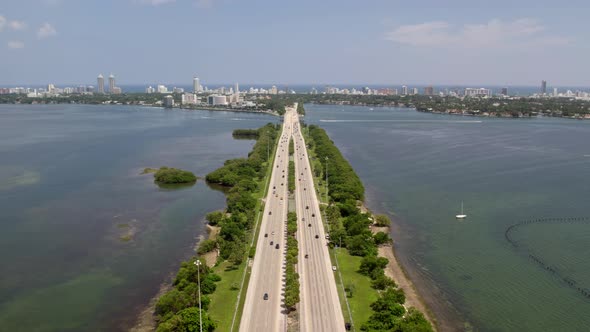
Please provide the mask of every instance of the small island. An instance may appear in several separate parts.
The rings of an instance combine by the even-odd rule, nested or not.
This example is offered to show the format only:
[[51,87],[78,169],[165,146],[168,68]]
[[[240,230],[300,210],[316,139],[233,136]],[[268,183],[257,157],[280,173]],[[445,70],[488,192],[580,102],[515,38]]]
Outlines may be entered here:
[[192,172],[179,169],[166,167],[164,166],[159,169],[149,168],[145,168],[141,174],[154,173],[154,181],[158,184],[191,184],[196,182],[197,178]]

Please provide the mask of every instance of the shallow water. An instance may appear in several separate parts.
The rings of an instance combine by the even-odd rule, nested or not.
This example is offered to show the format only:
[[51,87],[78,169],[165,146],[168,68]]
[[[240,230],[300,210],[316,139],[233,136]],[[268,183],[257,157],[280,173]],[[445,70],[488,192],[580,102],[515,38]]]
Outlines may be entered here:
[[6,331],[64,331],[125,330],[133,323],[137,313],[158,290],[160,285],[190,253],[198,235],[204,233],[203,217],[206,213],[224,206],[224,194],[210,188],[200,179],[195,185],[174,190],[157,187],[151,174],[140,175],[143,168],[166,166],[182,168],[203,176],[222,165],[224,160],[247,155],[254,141],[232,139],[231,132],[237,128],[256,128],[279,119],[270,116],[221,112],[166,110],[155,108],[115,106],[52,105],[48,106],[0,105],[0,243],[0,326]]
[[[495,119],[428,114],[400,108],[376,108],[318,105],[306,105],[306,122],[322,126],[349,160],[367,187],[367,204],[374,211],[389,214],[396,219],[394,238],[398,255],[420,285],[425,284],[424,296],[436,306],[452,307],[460,313],[453,323],[454,327],[484,331],[586,331],[590,325],[590,298],[584,296],[578,288],[590,290],[590,222],[531,223],[512,232],[521,246],[515,247],[506,240],[505,231],[511,225],[522,221],[541,218],[590,217],[590,207],[587,202],[590,195],[590,148],[587,142],[590,137],[590,122],[547,118],[521,119]],[[465,205],[466,220],[460,221],[454,217],[459,211],[462,200]],[[564,277],[575,281],[575,287],[564,281]],[[537,257],[544,265],[532,259],[530,255]],[[556,272],[549,271],[545,266],[551,266]],[[434,287],[443,291],[440,297]]]

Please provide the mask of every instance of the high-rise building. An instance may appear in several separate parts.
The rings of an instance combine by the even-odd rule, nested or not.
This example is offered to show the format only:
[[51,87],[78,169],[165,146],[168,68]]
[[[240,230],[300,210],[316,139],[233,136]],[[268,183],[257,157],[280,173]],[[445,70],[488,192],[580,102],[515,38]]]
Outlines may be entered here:
[[115,84],[115,78],[113,74],[110,74],[109,79],[109,93],[113,93],[115,89],[114,89],[116,85]]
[[424,88],[424,94],[428,96],[430,96],[434,95],[434,88],[432,86],[428,86]]
[[237,94],[239,94],[239,85],[236,81],[235,86],[234,93]]
[[501,93],[502,95],[507,96],[508,94],[508,89],[509,88],[505,87],[501,89]]
[[101,94],[103,94],[105,93],[104,86],[104,78],[102,74],[99,74],[97,78],[97,92]]
[[544,95],[546,95],[547,89],[547,82],[544,80],[542,80],[541,87],[541,93]]
[[148,86],[150,87],[146,88],[145,92],[148,94],[151,94],[155,92],[155,90],[152,86]]
[[405,86],[402,86],[402,95],[406,95],[408,94],[408,90],[407,86],[403,85]]
[[170,95],[166,95],[163,100],[163,104],[165,108],[170,108],[174,107],[174,98]]
[[419,93],[418,88],[412,88],[411,91],[411,95],[417,95]]
[[491,95],[491,91],[490,89],[480,88],[466,88],[464,91],[464,95],[468,97],[490,97]]
[[201,90],[200,81],[198,77],[194,77],[193,80],[193,92],[196,93],[201,92]]
[[556,97],[558,96],[558,89],[557,88],[553,88],[553,96]]

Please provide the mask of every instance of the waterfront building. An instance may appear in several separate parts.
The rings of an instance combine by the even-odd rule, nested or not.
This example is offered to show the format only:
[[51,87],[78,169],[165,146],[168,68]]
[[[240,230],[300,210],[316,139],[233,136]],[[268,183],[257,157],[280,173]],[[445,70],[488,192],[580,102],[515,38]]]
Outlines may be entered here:
[[428,86],[424,88],[424,94],[428,96],[430,96],[434,95],[434,88],[432,86]]
[[507,96],[508,94],[508,89],[509,88],[506,87],[502,88],[501,93],[502,95]]
[[166,95],[163,100],[163,104],[165,108],[172,108],[174,105],[174,98],[170,95]]
[[269,93],[274,95],[278,94],[278,90],[276,86],[274,84],[271,88]]
[[181,104],[184,105],[194,105],[198,103],[198,98],[196,94],[194,93],[183,93],[181,97]]
[[467,97],[490,97],[491,95],[491,91],[490,89],[480,88],[466,88],[464,91],[464,95]]
[[184,89],[183,88],[179,88],[175,87],[173,89],[173,93],[184,93]]
[[115,78],[113,74],[110,74],[109,79],[109,93],[113,93],[113,91],[115,87]]
[[557,88],[553,88],[553,96],[556,97],[558,96],[558,89]]
[[105,93],[104,84],[104,78],[102,74],[99,74],[97,78],[97,92],[101,94],[103,94]]
[[155,92],[155,90],[152,86],[148,86],[150,87],[146,88],[145,92],[148,94],[151,94]]
[[209,95],[208,98],[208,104],[213,106],[222,105],[226,105],[228,104],[226,96],[222,95]]
[[405,86],[402,86],[402,93],[400,94],[404,95],[408,95],[408,90],[407,86],[403,85]]
[[541,85],[541,93],[544,95],[546,95],[547,89],[547,82],[544,80],[542,80]]
[[419,93],[418,88],[412,88],[411,91],[411,95],[417,95]]
[[113,87],[110,92],[112,94],[120,94],[122,93],[122,89],[119,87],[113,86]]

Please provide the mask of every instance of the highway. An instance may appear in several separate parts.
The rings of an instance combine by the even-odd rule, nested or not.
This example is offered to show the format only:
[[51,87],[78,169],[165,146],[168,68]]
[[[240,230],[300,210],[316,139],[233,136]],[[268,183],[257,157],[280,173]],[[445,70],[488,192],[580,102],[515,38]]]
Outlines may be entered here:
[[[284,273],[286,242],[286,224],[288,208],[288,182],[289,140],[291,136],[293,119],[291,109],[285,116],[279,144],[277,148],[264,209],[254,258],[243,311],[240,323],[239,331],[253,331],[257,332],[274,331],[284,331],[286,326],[286,318],[283,307],[284,299]],[[267,293],[268,298],[264,299]]]
[[296,204],[296,210],[298,218],[298,227],[297,236],[299,244],[298,272],[300,276],[300,331],[306,332],[325,331],[345,331],[345,324],[337,291],[334,273],[329,255],[325,231],[322,222],[319,205],[314,184],[306,146],[300,129],[298,116],[295,111],[289,114],[294,119],[288,122],[293,123],[293,137],[295,145]]

